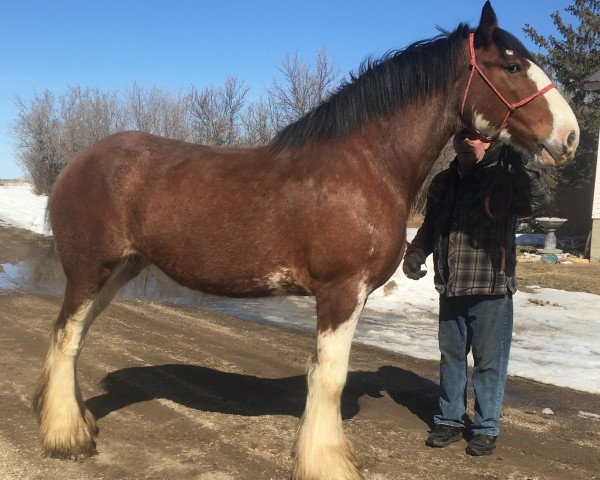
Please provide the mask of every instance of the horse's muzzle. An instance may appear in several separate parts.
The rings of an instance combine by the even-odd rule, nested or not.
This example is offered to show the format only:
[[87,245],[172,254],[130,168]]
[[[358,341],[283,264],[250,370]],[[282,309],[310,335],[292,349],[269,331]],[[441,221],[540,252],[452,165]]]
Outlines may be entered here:
[[573,160],[579,141],[579,129],[577,128],[558,135],[554,138],[541,143],[540,146],[542,149],[541,154],[546,164],[551,165],[559,165],[567,163]]

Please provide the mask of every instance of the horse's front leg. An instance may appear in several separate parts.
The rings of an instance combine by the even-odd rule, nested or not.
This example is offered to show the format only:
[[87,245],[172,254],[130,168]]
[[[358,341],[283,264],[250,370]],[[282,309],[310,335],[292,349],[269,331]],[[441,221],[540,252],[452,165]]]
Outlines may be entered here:
[[305,409],[293,451],[294,460],[292,480],[357,480],[362,478],[354,451],[343,430],[340,404],[342,391],[346,381],[351,344],[357,322],[367,297],[367,287],[359,280],[325,288],[317,293],[317,345],[316,354],[311,357],[308,373],[308,395]]

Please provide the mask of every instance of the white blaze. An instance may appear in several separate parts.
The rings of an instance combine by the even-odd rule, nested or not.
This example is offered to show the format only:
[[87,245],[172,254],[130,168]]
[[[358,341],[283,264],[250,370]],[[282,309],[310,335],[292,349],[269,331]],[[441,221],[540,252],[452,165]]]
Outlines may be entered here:
[[[573,148],[576,148],[579,137],[579,127],[574,114],[567,102],[558,91],[555,87],[542,95],[548,102],[550,111],[553,117],[553,129],[550,136],[546,141],[549,145],[553,145],[562,149],[562,145],[566,144],[567,139],[571,132],[575,132],[577,137],[577,141],[573,144]],[[543,89],[552,82],[540,67],[539,67],[529,60],[530,66],[527,72],[530,79],[535,83],[538,90]]]

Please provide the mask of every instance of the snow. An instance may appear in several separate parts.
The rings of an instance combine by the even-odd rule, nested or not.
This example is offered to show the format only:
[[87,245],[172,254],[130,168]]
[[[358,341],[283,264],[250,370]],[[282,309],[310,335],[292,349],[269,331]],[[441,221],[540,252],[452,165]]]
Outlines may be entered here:
[[[518,292],[514,297],[515,318],[508,374],[524,377],[546,383],[600,394],[600,296],[582,292],[573,292],[537,287],[532,293]],[[364,342],[424,359],[438,359],[437,340],[437,316],[438,296],[430,276],[433,271],[432,256],[427,261],[428,275],[419,281],[413,281],[405,278],[400,269],[391,277],[399,286],[392,294],[385,296],[382,289],[375,291],[368,300],[367,310],[401,312],[404,317],[401,327],[382,325],[365,333],[374,337]]]
[[21,185],[8,185],[0,187],[0,225],[2,224],[29,230],[33,231],[40,234],[48,234],[45,224],[45,211],[47,200],[47,196],[38,196],[33,193],[29,184]]
[[[514,297],[515,317],[512,347],[508,374],[529,378],[541,382],[600,394],[600,296],[581,292],[575,292],[535,287],[533,293],[518,292]],[[355,335],[355,341],[424,359],[438,360],[437,329],[438,295],[434,288],[432,277],[433,267],[431,255],[426,263],[429,273],[419,281],[408,280],[398,269],[391,278],[396,284],[396,288],[378,289],[370,296]],[[267,321],[281,326],[314,330],[314,300],[306,297],[293,297],[266,299],[215,299],[209,296],[199,296],[200,304],[208,308],[219,309],[252,320]],[[35,196],[27,185],[0,187],[0,223],[48,234],[44,225],[46,198]],[[416,233],[415,229],[408,229],[409,240]]]

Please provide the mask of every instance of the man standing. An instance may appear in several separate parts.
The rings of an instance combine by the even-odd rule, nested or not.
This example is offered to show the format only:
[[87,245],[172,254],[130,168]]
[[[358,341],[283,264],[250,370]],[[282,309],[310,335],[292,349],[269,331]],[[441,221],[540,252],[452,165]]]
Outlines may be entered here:
[[427,273],[421,267],[429,253],[434,253],[435,285],[440,294],[439,325],[439,347],[441,352],[439,412],[434,418],[435,428],[425,442],[429,447],[444,447],[462,438],[467,404],[467,354],[472,351],[474,362],[472,381],[475,399],[472,435],[466,451],[472,455],[489,455],[495,447],[499,429],[499,419],[504,393],[513,322],[512,296],[517,290],[515,275],[515,233],[517,216],[529,215],[543,207],[549,200],[547,187],[540,173],[524,163],[520,155],[508,146],[491,145],[467,130],[463,130],[454,136],[453,143],[457,156],[448,169],[435,176],[429,188],[424,222],[404,256],[403,270],[408,278],[418,280]]

